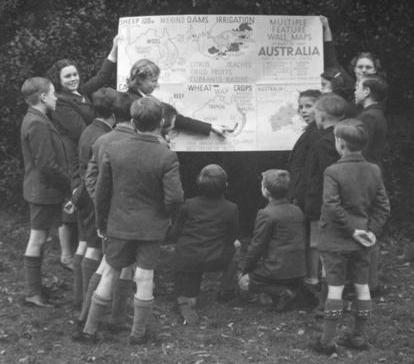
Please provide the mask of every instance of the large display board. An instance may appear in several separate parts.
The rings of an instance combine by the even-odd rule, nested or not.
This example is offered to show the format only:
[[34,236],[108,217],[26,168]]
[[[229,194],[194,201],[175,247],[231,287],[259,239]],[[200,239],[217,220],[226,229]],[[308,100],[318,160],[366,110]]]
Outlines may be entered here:
[[175,106],[181,114],[215,124],[227,126],[231,130],[224,139],[213,134],[208,137],[193,135],[180,131],[174,131],[171,136],[171,148],[177,151],[243,151],[290,150],[305,126],[297,114],[297,104],[298,92],[310,88],[320,88],[320,75],[323,70],[323,50],[322,27],[319,17],[309,16],[190,15],[158,16],[121,18],[119,22],[119,34],[117,88],[126,91],[126,82],[131,67],[139,58],[149,58],[161,67],[160,87],[154,92],[154,96]]

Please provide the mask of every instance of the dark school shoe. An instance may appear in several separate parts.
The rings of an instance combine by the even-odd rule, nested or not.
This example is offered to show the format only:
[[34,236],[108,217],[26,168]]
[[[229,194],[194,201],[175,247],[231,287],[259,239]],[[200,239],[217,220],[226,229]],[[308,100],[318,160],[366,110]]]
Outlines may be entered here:
[[368,341],[364,336],[360,335],[354,335],[350,333],[347,333],[346,335],[338,339],[337,344],[338,342],[338,345],[346,347],[352,349],[363,351],[369,350],[370,347]]
[[76,333],[71,337],[72,341],[84,344],[90,344],[94,345],[98,343],[99,341],[99,339],[96,333],[94,334],[89,334],[82,331]]
[[143,345],[147,343],[149,338],[148,337],[147,333],[145,333],[145,334],[141,336],[129,335],[128,338],[128,344],[132,346],[139,345]]
[[290,289],[286,289],[279,297],[277,301],[275,304],[274,308],[276,312],[283,312],[293,308],[292,304],[295,299],[297,295],[291,290]]
[[226,303],[233,300],[237,297],[237,294],[235,290],[221,290],[217,293],[216,300],[219,303]]
[[320,337],[318,337],[314,342],[310,344],[311,349],[317,353],[325,355],[330,356],[333,354],[339,354],[339,351],[338,346],[336,343],[329,345],[323,344]]

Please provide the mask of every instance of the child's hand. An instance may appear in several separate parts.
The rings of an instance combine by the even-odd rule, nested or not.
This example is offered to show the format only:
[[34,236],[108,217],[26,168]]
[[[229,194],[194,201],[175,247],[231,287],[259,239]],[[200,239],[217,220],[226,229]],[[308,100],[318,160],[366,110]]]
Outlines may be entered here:
[[241,275],[238,280],[239,288],[243,291],[248,291],[249,287],[249,275],[247,274],[243,275]]
[[320,19],[323,27],[324,29],[328,27],[329,27],[329,22],[327,17],[322,15],[320,15]]
[[76,207],[73,203],[72,201],[68,201],[67,204],[66,202],[63,208],[64,212],[68,214],[72,214],[76,211]]
[[376,242],[376,238],[374,234],[371,232],[366,231],[361,229],[356,229],[354,232],[353,236],[354,240],[358,242],[360,244],[365,247],[369,247],[373,246]]
[[106,236],[105,232],[104,232],[99,229],[97,229],[97,233],[98,237],[102,239],[103,240],[107,240],[107,236]]

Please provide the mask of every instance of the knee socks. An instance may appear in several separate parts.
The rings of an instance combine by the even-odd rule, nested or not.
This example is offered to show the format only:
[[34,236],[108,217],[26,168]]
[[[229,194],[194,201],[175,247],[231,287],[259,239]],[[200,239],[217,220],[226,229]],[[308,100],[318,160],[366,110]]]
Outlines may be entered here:
[[24,267],[26,290],[26,296],[29,297],[39,294],[40,295],[42,291],[41,274],[41,266],[42,258],[40,257],[24,256]]
[[85,321],[88,315],[89,310],[94,292],[96,289],[99,283],[102,276],[98,273],[94,273],[90,279],[86,294],[84,296],[82,305],[82,309],[79,317],[79,321]]
[[152,309],[154,300],[142,300],[134,297],[134,315],[133,324],[130,335],[134,337],[139,338],[145,336],[147,324],[152,314]]
[[74,278],[73,285],[74,297],[73,302],[75,307],[82,305],[83,297],[83,285],[82,268],[81,264],[83,257],[83,255],[75,254],[74,256],[73,263],[74,267],[73,272],[73,280]]
[[324,315],[323,333],[321,338],[321,342],[323,345],[330,346],[334,344],[336,333],[336,328],[338,320],[342,318],[343,312],[343,303],[342,299],[329,299],[329,297],[326,301]]
[[82,278],[83,294],[85,295],[87,290],[88,290],[89,281],[91,277],[96,271],[99,267],[100,261],[87,258],[83,258],[81,265],[82,269]]

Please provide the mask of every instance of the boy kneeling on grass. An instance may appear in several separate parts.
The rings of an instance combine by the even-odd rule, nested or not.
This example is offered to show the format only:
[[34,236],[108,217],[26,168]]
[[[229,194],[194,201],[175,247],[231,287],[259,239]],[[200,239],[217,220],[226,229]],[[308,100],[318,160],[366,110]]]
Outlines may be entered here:
[[246,254],[239,263],[239,284],[241,289],[254,293],[264,293],[270,296],[277,311],[282,311],[290,308],[300,289],[306,272],[305,257],[305,218],[300,208],[290,203],[287,198],[290,179],[289,172],[282,170],[273,169],[263,172],[262,188],[262,194],[268,201],[267,207],[258,211],[253,236]]
[[174,258],[175,268],[175,287],[178,307],[185,324],[192,325],[196,324],[199,319],[195,309],[198,295],[199,295],[203,272],[224,271],[218,296],[218,301],[224,301],[232,298],[232,279],[235,272],[231,264],[238,232],[239,223],[238,218],[238,209],[237,205],[225,199],[224,194],[227,187],[227,175],[223,168],[215,164],[210,164],[203,168],[197,178],[197,185],[201,195],[186,200],[180,210],[174,225],[169,233],[169,240],[176,243]]
[[342,294],[349,267],[357,298],[353,303],[354,314],[355,318],[353,332],[342,340],[343,345],[362,350],[368,348],[367,332],[367,322],[372,310],[372,306],[368,281],[370,262],[370,252],[388,217],[390,210],[389,202],[382,179],[381,171],[378,165],[366,161],[361,153],[367,142],[367,134],[363,124],[359,120],[349,119],[336,125],[334,131],[336,149],[341,156],[340,160],[326,169],[324,173],[323,202],[321,218],[321,237],[317,247],[321,253],[328,284],[328,294],[325,306],[323,333],[314,346],[315,350],[329,355],[337,351],[337,347],[335,339],[337,322],[342,317],[343,307]]

